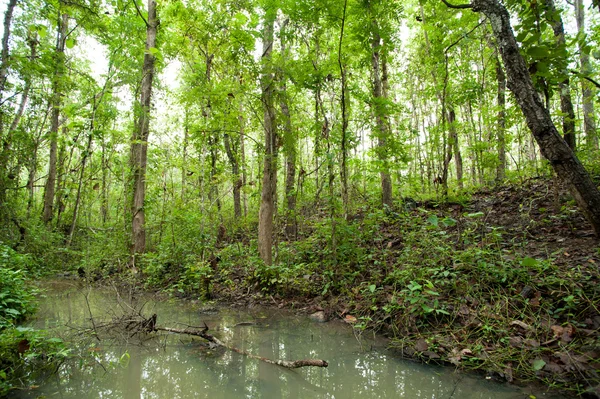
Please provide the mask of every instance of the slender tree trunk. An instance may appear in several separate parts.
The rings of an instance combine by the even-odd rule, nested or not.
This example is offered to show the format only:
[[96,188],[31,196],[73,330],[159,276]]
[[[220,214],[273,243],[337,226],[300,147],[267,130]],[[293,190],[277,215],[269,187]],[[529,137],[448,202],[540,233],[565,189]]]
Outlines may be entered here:
[[10,31],[14,10],[18,0],[9,0],[6,11],[3,25],[4,29],[2,41],[1,59],[0,66],[0,98],[3,94],[5,89],[8,72],[9,68],[10,60],[9,49]]
[[460,149],[458,137],[455,120],[456,119],[455,112],[453,107],[449,109],[449,114],[451,117],[452,123],[449,118],[450,127],[449,127],[451,144],[452,144],[452,149],[454,156],[456,172],[457,183],[460,190],[464,189],[463,178],[463,161]]
[[188,109],[186,107],[185,111],[184,122],[184,127],[183,148],[183,152],[182,156],[183,164],[181,170],[181,200],[183,204],[185,200],[186,186],[187,182],[186,176],[188,172],[186,168],[187,164],[187,152],[189,137]]
[[384,101],[386,100],[383,94],[383,87],[381,75],[381,51],[382,45],[377,22],[372,15],[372,33],[373,37],[371,45],[371,63],[373,78],[373,85],[372,89],[373,101],[373,110],[375,115],[377,131],[376,137],[377,139],[377,153],[380,163],[380,175],[382,191],[382,206],[390,208],[392,205],[392,185],[389,170],[387,150],[387,140],[389,133],[389,125],[387,122],[387,118]]
[[101,188],[101,199],[100,212],[103,226],[108,220],[108,213],[109,209],[108,202],[108,188],[107,184],[108,180],[108,159],[106,152],[106,147],[105,138],[103,135],[102,139],[101,160],[102,175]]
[[[586,143],[589,149],[598,149],[599,147],[594,107],[594,88],[592,84],[585,79],[581,79],[584,126],[584,131],[586,138]],[[585,36],[585,12],[583,0],[574,0],[574,3],[579,39],[578,43],[579,51],[580,71],[583,76],[588,76],[592,71],[589,54],[583,49],[583,45]]]
[[72,219],[66,243],[66,247],[69,247],[71,244],[77,223],[78,214],[81,202],[81,193],[83,184],[83,180],[85,175],[85,170],[88,157],[91,155],[91,149],[93,138],[93,128],[94,123],[92,118],[90,129],[88,133],[86,149],[82,155],[81,166],[73,212]]
[[506,79],[500,60],[496,56],[496,68],[497,90],[497,104],[498,108],[497,119],[497,142],[498,162],[496,170],[496,182],[500,183],[505,180],[506,162],[506,141],[505,137],[506,121],[506,100],[505,96],[506,88]]
[[60,109],[62,105],[62,81],[64,73],[65,63],[64,51],[68,24],[68,14],[61,14],[58,19],[57,39],[55,51],[55,71],[53,80],[52,99],[51,98],[52,106],[50,136],[50,148],[48,165],[48,175],[45,186],[44,197],[44,203],[42,219],[45,224],[49,223],[53,217],[56,184],[57,164],[57,154],[59,122]]
[[277,146],[276,115],[274,105],[274,77],[272,72],[271,61],[274,33],[274,23],[277,12],[274,2],[269,2],[265,11],[265,17],[263,29],[263,41],[261,85],[264,114],[265,147],[261,201],[259,212],[258,243],[259,254],[266,265],[272,265],[273,221],[275,210],[275,200],[277,189]]
[[[241,167],[241,187],[246,187],[247,181],[246,161],[245,156],[245,125],[244,127],[245,120],[243,114],[243,106],[240,101],[240,113],[239,117],[240,131],[240,145]],[[245,218],[247,215],[247,198],[245,189],[242,196],[243,204],[243,212]]]
[[242,182],[240,177],[239,168],[239,164],[235,152],[237,152],[237,146],[232,146],[231,140],[229,134],[225,133],[223,137],[225,150],[229,161],[231,166],[232,174],[233,182],[232,180],[233,190],[234,214],[236,219],[238,219],[242,216],[241,201],[240,191]]
[[[570,90],[570,80],[566,71],[564,71],[566,77],[563,81],[559,83],[561,107],[561,110],[563,122],[563,137],[571,149],[576,150],[575,123],[575,115]],[[553,0],[545,0],[547,6],[554,17],[549,20],[553,30],[557,45],[560,48],[566,47],[564,28],[562,18],[559,12],[556,8]]]
[[280,107],[283,118],[283,125],[285,141],[284,148],[286,155],[286,170],[285,195],[287,204],[286,217],[286,234],[288,238],[294,240],[296,237],[296,200],[295,183],[296,173],[297,141],[292,132],[291,117],[287,101],[286,87],[284,83],[281,95]]
[[134,132],[132,137],[130,166],[133,177],[133,195],[131,211],[132,215],[132,233],[131,252],[133,256],[144,253],[146,249],[145,210],[144,206],[146,190],[146,180],[147,152],[150,121],[150,112],[152,93],[152,84],[155,71],[155,55],[149,50],[156,47],[156,39],[158,24],[156,12],[156,0],[148,0],[147,8],[148,12],[146,31],[146,43],[143,63],[140,101],[136,108],[136,119]]
[[562,139],[553,123],[549,113],[541,102],[534,87],[526,64],[520,52],[510,24],[510,15],[504,6],[497,0],[473,0],[472,7],[474,11],[484,13],[490,21],[499,46],[508,79],[508,87],[513,93],[526,119],[528,125],[544,156],[549,162],[560,180],[568,186],[580,208],[594,229],[595,233],[600,236],[600,192],[591,179],[588,173],[566,142]]
[[340,173],[342,189],[342,200],[345,216],[348,212],[348,188],[347,165],[347,132],[349,123],[348,106],[347,72],[345,63],[343,62],[342,51],[347,8],[347,0],[344,0],[343,15],[342,15],[340,36],[338,50],[338,64],[341,76],[341,92],[340,103],[342,114],[341,139],[341,164]]

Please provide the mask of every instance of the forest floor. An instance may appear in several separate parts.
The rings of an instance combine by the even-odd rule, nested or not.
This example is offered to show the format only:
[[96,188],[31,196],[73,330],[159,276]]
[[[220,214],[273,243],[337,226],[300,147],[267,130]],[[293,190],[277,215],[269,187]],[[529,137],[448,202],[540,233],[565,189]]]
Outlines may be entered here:
[[598,240],[566,190],[554,181],[542,178],[478,191],[467,200],[454,202],[406,202],[402,211],[373,215],[361,212],[351,217],[347,225],[337,226],[337,256],[343,258],[344,244],[364,247],[344,255],[349,260],[332,264],[328,255],[318,254],[327,247],[323,225],[304,235],[295,246],[280,248],[281,265],[268,268],[253,265],[248,258],[233,256],[225,249],[214,277],[212,291],[219,301],[241,306],[266,305],[289,308],[309,314],[318,322],[340,317],[360,332],[373,329],[390,337],[392,346],[408,357],[428,362],[451,364],[461,369],[483,372],[493,378],[522,383],[540,382],[554,389],[586,397],[600,397],[600,253]]

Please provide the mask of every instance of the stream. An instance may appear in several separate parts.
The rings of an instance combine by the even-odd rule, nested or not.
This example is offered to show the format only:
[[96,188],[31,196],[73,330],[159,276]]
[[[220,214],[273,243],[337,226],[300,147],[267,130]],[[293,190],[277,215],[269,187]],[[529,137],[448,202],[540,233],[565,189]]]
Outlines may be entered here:
[[[385,349],[386,341],[366,332],[360,335],[341,320],[318,324],[307,317],[276,309],[238,309],[212,308],[180,300],[158,301],[150,297],[126,295],[110,289],[88,289],[75,282],[61,281],[48,284],[35,319],[30,322],[31,327],[51,329],[58,335],[79,343],[74,353],[94,353],[95,360],[85,355],[63,364],[58,372],[38,382],[35,390],[12,392],[12,398],[121,398],[132,399],[169,398],[441,398],[479,399],[551,397],[542,393],[457,372],[451,368],[418,364],[401,358],[396,354]],[[83,329],[101,325],[129,310],[130,306],[147,315],[158,314],[158,325],[179,328],[208,325],[210,333],[232,346],[272,359],[296,360],[313,358],[327,360],[329,368],[308,367],[290,370],[252,359],[222,348],[207,347],[205,340],[188,336],[162,333],[148,335],[141,339],[125,335],[99,340],[81,333]]]

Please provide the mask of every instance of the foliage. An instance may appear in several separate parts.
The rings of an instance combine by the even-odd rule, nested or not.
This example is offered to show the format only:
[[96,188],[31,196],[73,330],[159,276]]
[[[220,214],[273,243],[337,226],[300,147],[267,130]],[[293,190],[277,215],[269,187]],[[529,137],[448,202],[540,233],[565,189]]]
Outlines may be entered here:
[[19,254],[4,244],[0,243],[0,331],[6,328],[14,325],[18,321],[22,320],[34,311],[35,307],[35,302],[34,300],[36,291],[29,288],[26,284],[28,269],[31,269],[32,263],[30,256]]
[[20,387],[24,382],[56,371],[56,367],[69,356],[70,351],[62,340],[58,338],[50,337],[46,332],[24,327],[10,327],[0,331],[0,395],[5,395],[13,388]]

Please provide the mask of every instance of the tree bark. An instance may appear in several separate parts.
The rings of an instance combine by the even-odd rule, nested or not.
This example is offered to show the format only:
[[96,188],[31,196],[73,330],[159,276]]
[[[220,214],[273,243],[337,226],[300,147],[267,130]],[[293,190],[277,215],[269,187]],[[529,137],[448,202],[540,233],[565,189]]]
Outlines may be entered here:
[[500,183],[500,182],[504,181],[506,174],[506,142],[505,138],[506,120],[506,100],[505,96],[506,88],[506,78],[500,60],[496,56],[496,68],[497,90],[497,105],[498,109],[497,118],[497,141],[498,163],[496,169],[496,182]]
[[148,16],[146,30],[146,41],[142,72],[140,101],[137,107],[135,126],[131,146],[130,165],[133,178],[133,194],[131,210],[132,214],[132,233],[131,252],[133,256],[144,253],[146,248],[145,211],[144,207],[146,186],[147,149],[148,145],[150,112],[152,93],[152,84],[155,71],[155,56],[151,50],[156,48],[156,39],[158,23],[156,12],[156,0],[147,0]]
[[10,60],[9,49],[10,30],[12,21],[12,18],[17,1],[18,0],[9,0],[6,11],[3,25],[4,29],[2,41],[1,59],[0,66],[0,96],[4,93],[9,67]]
[[349,123],[348,108],[348,100],[347,75],[346,66],[342,59],[342,47],[346,20],[347,6],[347,0],[345,0],[344,3],[339,42],[338,49],[338,64],[341,76],[341,92],[340,103],[342,115],[341,138],[341,163],[340,174],[342,189],[342,202],[345,215],[348,213],[348,204],[349,200],[348,193],[347,162],[347,132]]
[[527,124],[539,146],[543,156],[547,159],[561,181],[567,185],[582,211],[592,226],[597,236],[600,236],[600,192],[579,160],[571,149],[560,135],[553,123],[549,113],[542,103],[535,89],[526,64],[521,54],[510,24],[510,15],[504,6],[497,0],[473,0],[471,6],[474,11],[484,13],[490,21],[499,46],[508,79],[508,87],[513,93],[526,119]]
[[[561,106],[561,112],[563,115],[563,137],[571,149],[576,150],[575,123],[575,115],[570,92],[570,80],[568,76],[568,71],[562,71],[566,76],[564,80],[559,83]],[[562,18],[556,8],[553,0],[545,0],[549,11],[555,16],[550,21],[558,47],[565,47],[566,45],[564,29]]]
[[240,192],[242,184],[239,171],[239,164],[235,152],[237,152],[237,145],[233,148],[229,134],[225,133],[223,138],[224,140],[224,145],[227,156],[229,160],[232,172],[232,176],[234,209],[234,214],[236,219],[239,219],[242,215],[241,203],[241,199]]
[[[589,149],[598,149],[599,146],[597,133],[594,106],[594,88],[590,81],[581,78],[584,127],[584,131],[586,138],[586,143]],[[583,0],[574,0],[574,3],[579,39],[578,43],[579,51],[580,71],[583,76],[588,76],[592,70],[589,55],[583,48],[582,43],[585,36],[585,13]]]
[[52,220],[54,207],[57,172],[57,154],[59,123],[59,119],[62,102],[62,81],[64,73],[65,63],[64,51],[68,24],[68,14],[63,14],[58,18],[57,39],[55,53],[55,71],[53,80],[52,99],[51,97],[52,106],[50,136],[50,148],[48,165],[48,175],[45,186],[44,197],[44,204],[42,218],[43,222],[47,224]]
[[373,109],[376,121],[377,154],[380,162],[380,175],[382,191],[382,206],[390,208],[392,205],[392,185],[389,170],[387,151],[387,140],[389,133],[389,126],[387,119],[384,102],[386,99],[383,94],[383,87],[381,73],[381,51],[382,45],[377,22],[374,15],[372,21],[371,63],[373,78],[373,85],[372,89],[373,101]]
[[274,33],[274,26],[277,10],[273,2],[269,2],[266,9],[263,30],[263,41],[262,64],[261,81],[262,101],[264,113],[263,125],[265,134],[264,165],[263,169],[261,202],[259,212],[258,243],[259,255],[266,265],[272,265],[273,219],[275,211],[275,200],[277,188],[277,144],[276,117],[273,95],[274,87],[274,77],[272,72],[271,61]]

